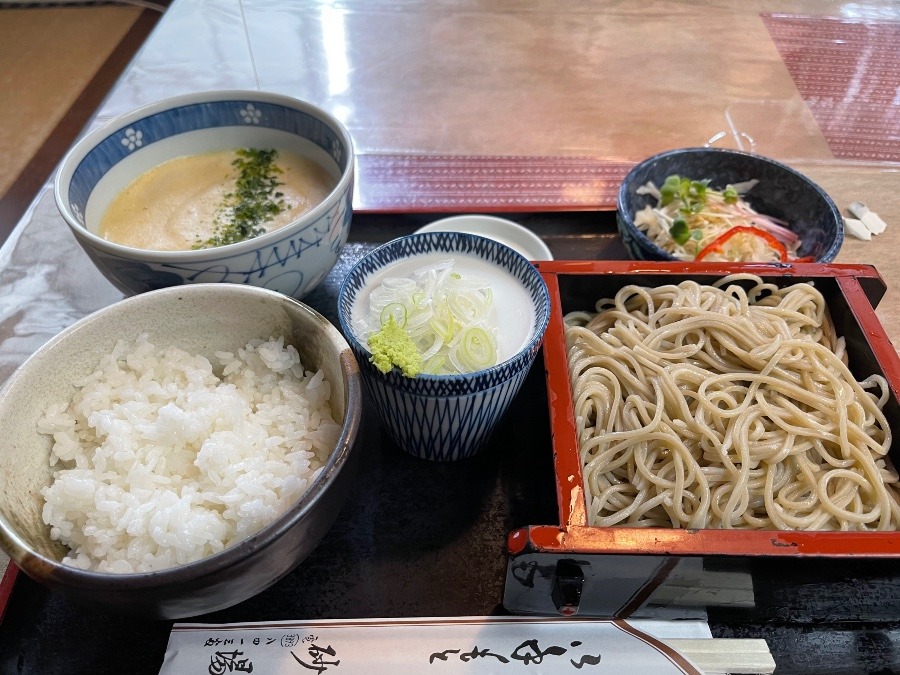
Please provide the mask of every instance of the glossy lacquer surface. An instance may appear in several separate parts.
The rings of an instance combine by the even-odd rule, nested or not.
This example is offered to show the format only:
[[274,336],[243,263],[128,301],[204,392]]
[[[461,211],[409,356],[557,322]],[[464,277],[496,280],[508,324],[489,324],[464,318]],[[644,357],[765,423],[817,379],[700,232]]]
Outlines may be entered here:
[[739,3],[718,0],[633,3],[622,0],[599,4],[583,0],[567,3],[564,12],[553,2],[467,0],[463,2],[356,1],[287,3],[276,0],[179,0],[166,12],[157,31],[168,39],[149,41],[99,113],[104,118],[171,95],[210,89],[253,88],[300,97],[328,109],[350,129],[360,153],[358,207],[382,211],[410,208],[451,211],[462,205],[497,211],[612,207],[618,182],[632,163],[663,150],[703,145],[752,151],[802,167],[869,165],[867,171],[881,172],[900,159],[896,134],[897,6],[890,2],[849,3],[797,0]]
[[[228,621],[395,616],[445,616],[506,613],[507,536],[528,525],[560,522],[545,374],[547,366],[542,352],[497,433],[479,456],[447,465],[421,461],[400,450],[381,429],[373,407],[366,402],[361,433],[359,478],[351,487],[344,509],[318,548],[294,572],[267,591],[231,609],[197,618],[203,621]],[[698,564],[688,557],[676,570],[631,558],[620,592],[641,589],[649,566],[685,583],[657,590],[656,608],[693,594],[697,602],[680,615],[696,616],[704,604],[714,636],[766,637],[781,672],[865,672],[866,668],[900,667],[891,645],[899,634],[894,611],[900,599],[895,561],[844,565],[840,581],[833,580],[834,564],[811,561],[800,570],[786,571],[780,562],[755,558]],[[170,623],[127,619],[81,606],[18,575],[0,629],[0,672],[115,673],[126,663],[129,673],[157,673],[168,636]],[[517,218],[544,237],[555,257],[573,258],[586,253],[615,259],[623,254],[612,216],[547,215]],[[351,237],[335,270],[307,301],[335,323],[338,284],[359,257],[387,239],[409,233],[428,222],[429,216],[356,216]],[[515,557],[524,565],[513,573],[532,581],[528,596],[553,599],[552,574],[538,575],[541,568],[556,573],[542,558]],[[87,275],[71,282],[72,300],[94,294],[103,277]],[[697,584],[698,574],[718,582],[708,591]],[[874,301],[880,284],[864,284]],[[597,227],[594,235],[580,234],[590,223]],[[51,296],[61,311],[66,305],[59,295]],[[760,581],[748,587],[749,568]],[[601,566],[603,579],[611,570]],[[830,584],[823,593],[822,578]]]
[[[508,542],[510,561],[504,605],[512,611],[590,615],[690,617],[724,606],[746,620],[770,619],[780,611],[810,621],[821,610],[785,597],[779,600],[759,596],[754,590],[771,582],[775,568],[783,578],[804,579],[804,588],[817,587],[822,598],[838,595],[850,568],[863,579],[879,579],[900,559],[900,543],[894,532],[794,532],[610,527],[588,527],[581,460],[576,433],[563,320],[566,313],[592,307],[598,298],[614,296],[625,285],[659,286],[688,280],[706,284],[730,272],[754,273],[779,286],[808,280],[824,295],[837,331],[846,339],[850,368],[859,380],[878,373],[886,378],[892,393],[883,410],[892,429],[900,425],[900,410],[896,394],[900,380],[900,361],[872,310],[884,293],[883,281],[872,267],[804,264],[777,266],[674,263],[557,261],[538,263],[551,291],[553,310],[544,343],[544,358],[552,433],[559,512],[556,525],[540,524],[511,532]],[[849,620],[893,617],[894,606],[874,596],[843,608],[840,614]]]

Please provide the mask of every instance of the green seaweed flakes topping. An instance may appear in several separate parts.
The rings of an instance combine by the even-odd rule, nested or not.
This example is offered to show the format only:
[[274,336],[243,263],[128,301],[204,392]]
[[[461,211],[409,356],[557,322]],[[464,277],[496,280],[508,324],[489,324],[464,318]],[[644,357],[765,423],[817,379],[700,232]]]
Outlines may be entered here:
[[198,241],[193,248],[200,249],[230,244],[256,237],[266,232],[265,225],[289,207],[278,187],[284,184],[277,179],[283,171],[275,162],[279,151],[273,149],[257,149],[241,148],[236,151],[236,157],[232,164],[238,172],[234,191],[226,194],[216,216],[215,223],[215,235],[204,241]]

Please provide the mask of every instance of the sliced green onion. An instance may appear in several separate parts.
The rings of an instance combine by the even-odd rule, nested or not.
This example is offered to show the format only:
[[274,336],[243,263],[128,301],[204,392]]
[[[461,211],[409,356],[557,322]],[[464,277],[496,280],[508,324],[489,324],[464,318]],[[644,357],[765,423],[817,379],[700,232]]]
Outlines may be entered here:
[[383,326],[387,324],[390,316],[392,316],[399,327],[403,328],[406,327],[408,314],[407,309],[402,303],[394,302],[385,306],[382,310],[380,316],[380,324]]
[[487,332],[479,326],[472,326],[466,330],[463,336],[460,347],[461,354],[466,362],[475,366],[475,369],[480,369],[493,364],[496,360],[496,348],[493,341]]
[[428,374],[441,374],[442,371],[446,362],[446,358],[442,354],[438,353],[426,361],[423,365],[421,372]]
[[447,259],[420,268],[407,277],[386,279],[369,294],[370,312],[367,330],[374,333],[388,321],[396,323],[411,340],[423,361],[420,372],[435,374],[449,374],[473,372],[496,364],[497,355],[496,328],[491,326],[493,310],[493,294],[488,280],[455,272],[453,268],[455,261]]
[[449,342],[453,336],[453,332],[450,325],[448,323],[436,318],[432,318],[429,322],[429,325],[436,334],[442,338],[445,342]]
[[447,305],[450,311],[460,322],[464,323],[474,321],[485,311],[489,304],[484,302],[475,292],[469,292],[464,290],[447,293]]

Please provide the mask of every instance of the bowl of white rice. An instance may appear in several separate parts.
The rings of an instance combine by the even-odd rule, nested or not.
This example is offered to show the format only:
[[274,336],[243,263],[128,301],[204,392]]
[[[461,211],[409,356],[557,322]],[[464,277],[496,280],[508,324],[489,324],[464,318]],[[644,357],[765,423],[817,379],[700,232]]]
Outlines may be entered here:
[[353,447],[361,419],[361,387],[357,363],[341,333],[314,309],[274,291],[235,284],[201,284],[153,291],[121,301],[80,320],[47,343],[13,374],[0,391],[0,424],[6,441],[0,448],[0,545],[27,575],[74,598],[132,614],[169,619],[198,615],[231,606],[262,591],[294,569],[316,547],[334,521],[350,488],[355,461]]

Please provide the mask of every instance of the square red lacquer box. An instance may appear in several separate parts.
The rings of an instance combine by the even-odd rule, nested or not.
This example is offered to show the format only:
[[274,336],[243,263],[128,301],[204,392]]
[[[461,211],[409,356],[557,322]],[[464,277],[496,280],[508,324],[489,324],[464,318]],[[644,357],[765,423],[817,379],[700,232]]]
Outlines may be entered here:
[[[873,310],[887,289],[874,267],[862,265],[810,264],[794,265],[553,261],[537,263],[550,291],[552,306],[550,323],[542,345],[552,434],[559,523],[525,526],[508,534],[509,559],[504,597],[505,608],[519,613],[666,618],[705,617],[710,610],[737,620],[875,619],[895,616],[900,598],[900,534],[892,532],[830,532],[667,529],[589,526],[566,357],[563,316],[572,310],[592,310],[597,299],[611,297],[624,285],[660,286],[690,279],[707,284],[730,274],[748,272],[779,285],[811,281],[826,298],[837,332],[845,338],[850,367],[857,380],[876,372],[886,376],[892,395],[883,410],[893,431],[900,429],[898,398],[900,359]],[[900,452],[895,443],[889,454],[897,467]]]

